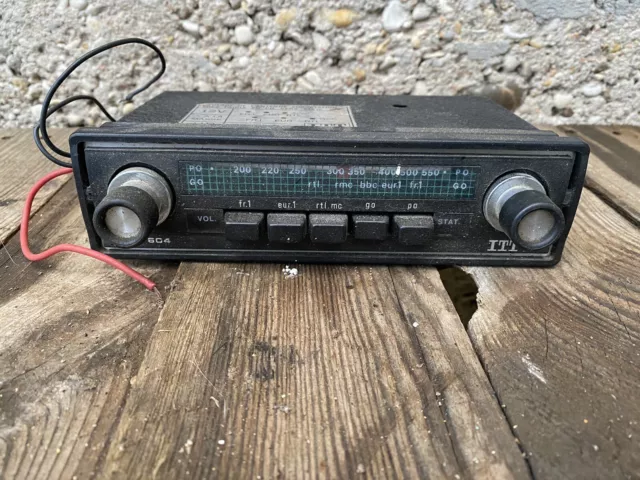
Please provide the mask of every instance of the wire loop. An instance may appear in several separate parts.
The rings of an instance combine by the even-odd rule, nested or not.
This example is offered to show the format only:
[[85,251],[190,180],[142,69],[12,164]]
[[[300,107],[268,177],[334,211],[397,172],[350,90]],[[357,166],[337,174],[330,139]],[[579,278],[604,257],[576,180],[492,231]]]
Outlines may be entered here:
[[56,80],[47,93],[43,102],[39,120],[33,131],[35,143],[46,158],[56,164],[64,167],[71,168],[71,163],[56,158],[47,148],[63,157],[70,158],[71,154],[57,147],[50,138],[47,130],[46,123],[48,117],[65,106],[77,100],[87,100],[95,103],[111,122],[116,120],[97,99],[90,95],[77,95],[68,98],[50,108],[51,102],[56,92],[65,80],[79,67],[85,62],[98,54],[116,47],[128,44],[142,44],[152,49],[157,55],[161,63],[161,69],[145,84],[129,93],[124,100],[129,101],[134,97],[147,89],[163,75],[166,69],[166,61],[160,49],[154,44],[146,40],[138,38],[128,38],[107,43],[88,52],[74,61]]

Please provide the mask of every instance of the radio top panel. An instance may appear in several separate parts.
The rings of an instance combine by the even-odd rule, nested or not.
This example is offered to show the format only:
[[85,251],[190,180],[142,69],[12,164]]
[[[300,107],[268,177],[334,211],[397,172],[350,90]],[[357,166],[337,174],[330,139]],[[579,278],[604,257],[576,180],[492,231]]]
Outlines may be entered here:
[[214,260],[343,261],[402,263],[517,265],[550,265],[558,261],[578,204],[589,152],[586,143],[540,130],[488,100],[474,97],[395,97],[182,92],[170,92],[158,96],[119,121],[94,129],[80,129],[70,139],[78,191],[92,247],[120,257]]

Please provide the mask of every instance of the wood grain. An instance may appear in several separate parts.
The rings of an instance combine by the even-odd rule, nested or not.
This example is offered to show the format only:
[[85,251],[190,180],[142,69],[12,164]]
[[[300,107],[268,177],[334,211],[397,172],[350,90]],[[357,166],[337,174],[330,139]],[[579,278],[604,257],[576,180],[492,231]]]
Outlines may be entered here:
[[[458,365],[471,348],[437,354],[437,365],[428,367],[424,352],[432,337],[416,333],[438,319],[435,312],[442,313],[454,329],[461,330],[461,325],[453,322],[452,307],[440,305],[447,301],[441,285],[430,298],[435,305],[429,310],[411,307],[411,320],[420,323],[415,328],[397,303],[394,283],[386,267],[302,266],[300,276],[287,279],[275,265],[225,265],[181,264],[177,278],[177,290],[171,294],[154,331],[107,456],[105,476],[116,478],[172,478],[190,475],[199,478],[214,474],[243,478],[353,478],[362,473],[371,477],[452,478],[473,472],[502,473],[504,478],[528,476],[521,457],[495,407],[484,410],[463,394],[458,406],[448,383],[466,383],[467,371],[453,373],[442,365],[453,354]],[[458,456],[464,445],[454,447],[451,442],[464,440],[473,446],[476,460]],[[490,449],[504,440],[507,446],[491,455]],[[437,272],[423,273],[432,282]],[[399,281],[407,277],[399,270],[395,276]],[[467,383],[476,381],[477,367]],[[443,374],[433,381],[430,371]],[[464,332],[452,335],[463,342]]]
[[598,195],[610,206],[634,224],[640,227],[640,152],[626,144],[622,140],[598,127],[586,126],[563,127],[556,131],[573,135],[577,134],[590,144],[591,152],[585,185]]
[[599,126],[598,129],[608,135],[613,136],[613,138],[636,150],[640,156],[640,127],[624,126]]
[[[38,178],[59,167],[43,157],[33,142],[32,134],[30,129],[1,129],[0,134],[0,168],[2,172],[0,176],[0,242],[5,242],[14,233],[18,230],[22,211],[27,193]],[[33,215],[71,178],[66,176],[54,180],[43,188],[33,204]],[[54,142],[59,145],[68,145],[67,138],[74,129],[51,129],[50,134]],[[0,259],[5,254],[1,252]]]
[[469,324],[469,333],[497,394],[528,458],[535,478],[636,478],[640,468],[640,300],[640,230],[618,215],[590,191],[585,190],[562,260],[557,267],[550,269],[466,269],[475,279],[479,288],[478,309]]
[[459,318],[452,304],[443,300],[447,295],[437,270],[429,268],[392,267],[391,272],[401,308],[408,323],[417,325],[414,331],[428,374],[440,396],[456,456],[466,476],[474,478],[492,478],[528,477],[528,471],[504,415]]
[[[156,297],[120,272],[86,257],[63,253],[40,263],[30,263],[20,255],[18,239],[15,235],[7,245],[6,251],[12,256],[0,257],[0,409],[0,478],[87,478],[101,461],[130,385],[130,380],[137,370],[150,332],[160,313]],[[69,182],[45,206],[33,220],[30,233],[32,246],[35,251],[62,242],[86,244],[86,236],[73,185]],[[170,281],[177,268],[173,264],[136,264],[142,272],[155,278],[162,284]]]

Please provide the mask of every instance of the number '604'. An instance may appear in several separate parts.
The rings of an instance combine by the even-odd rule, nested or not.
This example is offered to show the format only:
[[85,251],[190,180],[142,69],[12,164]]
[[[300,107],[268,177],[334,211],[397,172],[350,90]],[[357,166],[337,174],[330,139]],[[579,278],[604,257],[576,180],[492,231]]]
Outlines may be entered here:
[[170,238],[156,237],[148,237],[147,241],[151,244],[167,244],[171,243]]

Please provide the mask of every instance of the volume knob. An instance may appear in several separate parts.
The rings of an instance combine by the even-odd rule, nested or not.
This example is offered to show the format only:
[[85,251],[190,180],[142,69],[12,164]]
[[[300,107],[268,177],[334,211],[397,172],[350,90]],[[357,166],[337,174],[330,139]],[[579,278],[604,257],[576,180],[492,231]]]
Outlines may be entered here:
[[564,229],[565,221],[561,209],[549,198],[543,185],[534,176],[523,173],[514,173],[501,178],[491,185],[485,197],[483,208],[486,220],[496,229],[506,234],[517,245],[528,250],[539,250],[552,244],[560,237]]
[[148,237],[152,229],[166,220],[171,210],[173,202],[172,190],[166,180],[158,173],[153,170],[142,167],[132,167],[121,171],[109,183],[107,194],[98,205],[94,211],[93,220],[94,227],[99,236],[108,244],[123,248],[129,248],[140,244]]

